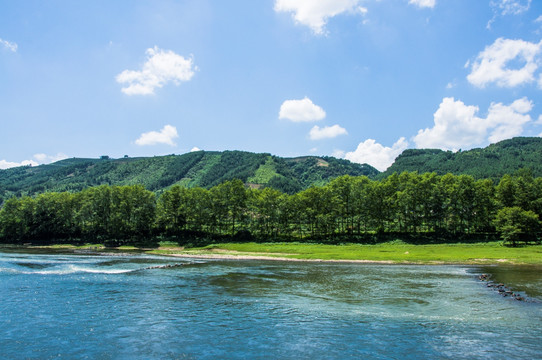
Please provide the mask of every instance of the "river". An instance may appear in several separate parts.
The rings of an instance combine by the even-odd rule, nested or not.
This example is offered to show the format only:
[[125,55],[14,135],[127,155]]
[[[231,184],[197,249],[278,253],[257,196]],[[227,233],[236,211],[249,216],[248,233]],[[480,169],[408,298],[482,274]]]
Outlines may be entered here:
[[[542,268],[521,266],[443,266],[354,264],[303,262],[208,260],[170,258],[145,255],[83,254],[0,252],[0,352],[3,359],[311,359],[373,358],[378,359],[467,359],[478,358],[501,359],[535,359],[542,357]],[[509,288],[526,296],[527,301],[518,301],[501,295],[478,279],[480,273],[490,273],[496,281],[504,281]]]

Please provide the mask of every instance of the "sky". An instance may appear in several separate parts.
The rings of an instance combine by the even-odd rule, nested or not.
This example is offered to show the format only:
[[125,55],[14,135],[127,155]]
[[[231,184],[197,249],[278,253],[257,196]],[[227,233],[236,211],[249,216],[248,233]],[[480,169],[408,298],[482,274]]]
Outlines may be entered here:
[[239,150],[289,157],[308,155],[331,156],[369,164],[383,172],[405,148],[433,148],[456,151],[480,147],[517,136],[542,136],[542,1],[534,0],[137,0],[126,1],[82,0],[18,1],[0,0],[0,169],[24,165],[36,166],[71,157],[96,158],[106,154],[112,158],[180,154],[192,151]]

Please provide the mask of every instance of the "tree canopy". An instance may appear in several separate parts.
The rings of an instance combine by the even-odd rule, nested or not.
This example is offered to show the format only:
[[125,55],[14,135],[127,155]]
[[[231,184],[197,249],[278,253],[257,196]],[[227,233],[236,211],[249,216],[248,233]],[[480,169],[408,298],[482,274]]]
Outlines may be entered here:
[[512,176],[503,176],[497,184],[488,179],[478,180],[468,175],[460,175],[406,172],[392,175],[382,180],[373,180],[365,176],[340,176],[321,186],[313,186],[291,195],[272,188],[250,188],[240,179],[229,180],[207,189],[200,187],[186,188],[175,185],[157,194],[139,185],[112,186],[102,185],[77,192],[53,192],[7,199],[0,210],[0,241],[7,243],[46,242],[61,242],[77,240],[102,240],[120,244],[132,243],[150,239],[171,238],[183,243],[195,237],[209,239],[238,238],[271,241],[275,240],[372,242],[390,235],[402,234],[416,242],[428,238],[444,242],[454,239],[494,239],[500,234],[507,244],[515,245],[524,240],[536,241],[539,235],[542,210],[542,178],[535,178],[528,170]]

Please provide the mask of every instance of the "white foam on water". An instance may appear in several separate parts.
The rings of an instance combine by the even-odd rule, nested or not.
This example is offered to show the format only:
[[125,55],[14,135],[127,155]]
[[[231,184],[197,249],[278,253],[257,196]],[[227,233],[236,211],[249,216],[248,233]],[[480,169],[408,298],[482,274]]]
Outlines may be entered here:
[[79,273],[107,274],[120,274],[135,271],[134,269],[104,269],[94,268],[82,267],[75,265],[67,265],[69,266],[58,269],[46,270],[42,270],[31,272],[24,272],[22,273],[31,274],[54,275],[65,275]]
[[0,273],[21,273],[21,272],[15,269],[10,268],[6,268],[2,267],[0,269]]
[[72,266],[74,272],[94,273],[97,274],[118,274],[127,273],[135,271],[140,269],[99,269],[85,268],[74,266]]
[[141,269],[105,269],[93,268],[81,267],[74,265],[68,265],[70,266],[58,267],[54,269],[40,270],[31,271],[33,270],[21,270],[10,268],[0,268],[0,273],[22,274],[29,275],[35,274],[46,275],[66,275],[80,273],[103,274],[121,274],[136,271]]
[[[103,266],[102,263],[118,259],[118,256],[74,255],[61,255],[63,256],[52,255],[0,254],[0,273],[9,274],[19,274],[30,275],[34,274],[45,275],[67,275],[80,273],[81,274],[104,274],[108,275],[123,274],[144,270],[150,266],[154,266],[153,260],[158,260],[163,261],[165,257],[155,255],[127,256],[128,259],[136,258],[151,261],[147,264],[141,263],[137,264],[133,263],[129,260],[119,266]],[[182,259],[180,262],[189,264],[195,262]],[[35,268],[26,265],[42,265]],[[167,263],[162,265],[167,268]],[[176,263],[178,264],[178,258]]]

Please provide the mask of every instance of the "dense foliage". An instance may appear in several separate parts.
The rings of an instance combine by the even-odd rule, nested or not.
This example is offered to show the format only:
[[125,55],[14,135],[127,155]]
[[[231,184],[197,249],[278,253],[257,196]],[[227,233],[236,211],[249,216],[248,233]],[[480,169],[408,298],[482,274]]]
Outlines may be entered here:
[[171,186],[177,184],[186,187],[202,187],[208,189],[229,180],[238,179],[255,187],[269,187],[291,194],[307,188],[314,184],[323,184],[340,175],[365,176],[373,177],[379,174],[377,170],[367,165],[361,165],[338,159],[310,157],[288,159],[269,155],[237,151],[213,152],[198,151],[182,155],[172,155],[147,158],[132,158],[110,159],[106,157],[102,159],[67,159],[52,164],[33,167],[29,166],[0,170],[0,202],[12,196],[31,196],[46,192],[80,191],[89,187],[103,185],[142,185],[147,189],[158,193]]
[[433,238],[448,241],[452,238],[494,238],[497,230],[511,245],[537,240],[542,212],[542,178],[534,178],[529,171],[520,171],[515,176],[505,175],[496,186],[492,180],[475,180],[472,176],[447,174],[442,176],[432,173],[408,173],[394,174],[381,181],[372,180],[367,177],[341,176],[320,187],[315,186],[291,195],[270,188],[250,189],[240,180],[229,180],[207,189],[199,187],[189,188],[176,185],[157,195],[140,185],[114,186],[104,185],[85,189],[79,192],[44,193],[33,197],[13,197],[5,201],[0,212],[0,240],[7,243],[44,242],[58,242],[78,240],[97,240],[112,241],[116,244],[132,243],[145,239],[173,239],[182,243],[197,238],[215,239],[223,237],[232,237],[237,241],[257,239],[266,240],[318,240],[373,241],[391,234],[411,234],[413,239]]
[[511,174],[520,169],[525,168],[531,169],[536,177],[542,176],[542,138],[534,138],[518,137],[490,145],[485,148],[454,152],[435,149],[412,149],[406,150],[397,157],[393,165],[378,177],[383,178],[396,172],[400,173],[404,171],[433,172],[442,175],[449,173],[458,175],[463,174],[472,175],[475,179],[491,178],[496,181],[506,174]]

